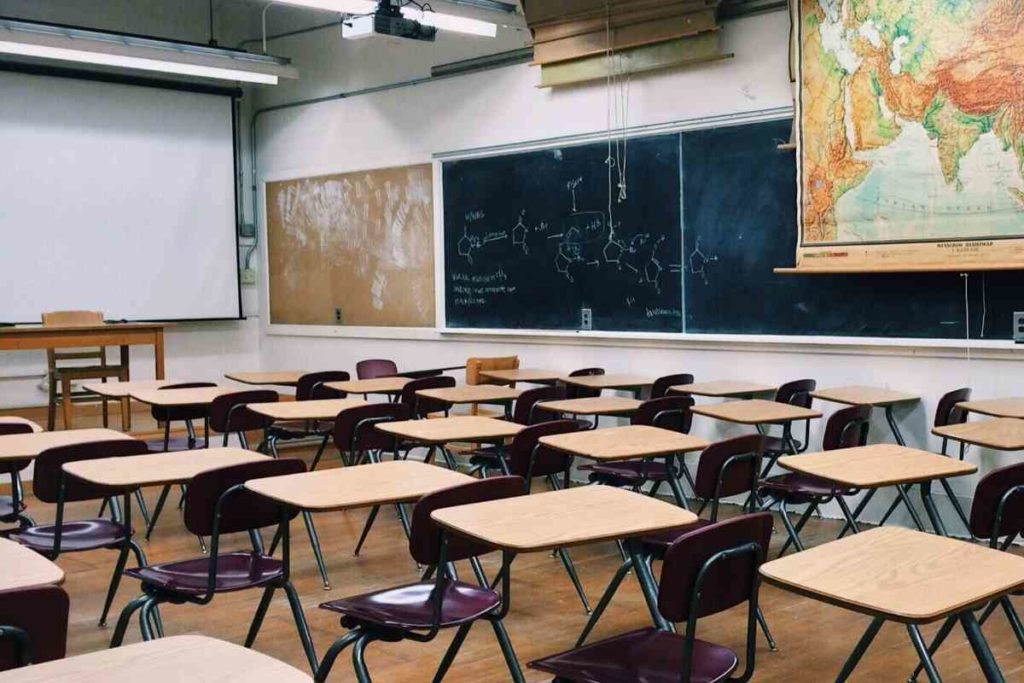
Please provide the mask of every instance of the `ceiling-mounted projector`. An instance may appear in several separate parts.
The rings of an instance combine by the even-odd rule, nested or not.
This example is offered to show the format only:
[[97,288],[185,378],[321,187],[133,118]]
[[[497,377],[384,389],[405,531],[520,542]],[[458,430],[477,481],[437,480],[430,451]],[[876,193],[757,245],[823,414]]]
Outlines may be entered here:
[[398,6],[394,5],[388,0],[382,0],[374,13],[356,17],[349,17],[342,23],[342,37],[348,39],[359,39],[377,36],[384,36],[431,42],[435,40],[437,32],[437,27],[429,26],[404,16]]

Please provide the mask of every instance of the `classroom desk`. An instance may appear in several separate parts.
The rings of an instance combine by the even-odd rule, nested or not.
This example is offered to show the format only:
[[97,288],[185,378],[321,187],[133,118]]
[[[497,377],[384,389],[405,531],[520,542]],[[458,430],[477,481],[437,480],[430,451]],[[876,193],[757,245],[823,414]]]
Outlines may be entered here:
[[348,393],[366,396],[373,394],[381,394],[389,396],[400,394],[405,385],[412,380],[406,377],[393,376],[370,379],[330,382],[326,382],[323,386]]
[[906,445],[893,413],[894,406],[901,403],[911,403],[920,401],[920,396],[913,394],[882,388],[866,386],[847,386],[828,389],[818,390],[811,392],[811,396],[822,400],[852,406],[867,406],[883,408],[885,416],[897,444],[902,446]]
[[17,424],[29,426],[33,433],[38,433],[44,431],[40,425],[28,419],[16,416],[0,416],[0,425],[9,424]]
[[112,323],[100,325],[80,326],[49,326],[35,325],[0,327],[0,351],[49,350],[65,348],[120,346],[121,365],[128,366],[128,347],[135,345],[152,345],[154,349],[154,367],[156,380],[165,378],[164,330],[171,325],[164,323]]
[[352,408],[367,405],[365,400],[351,398],[331,399],[250,404],[246,405],[249,411],[268,417],[276,421],[333,421],[340,412]]
[[766,425],[784,425],[782,438],[791,453],[797,453],[798,449],[793,439],[790,427],[791,423],[797,421],[821,418],[822,412],[785,403],[760,399],[750,399],[705,405],[698,405],[691,408],[692,413],[715,419],[738,424],[755,426],[758,432],[764,434]]
[[599,396],[582,398],[539,402],[534,406],[538,409],[577,416],[604,416],[627,417],[635,413],[641,404],[641,400],[615,396]]
[[584,388],[600,390],[620,390],[629,391],[637,395],[654,384],[656,378],[627,374],[602,374],[604,375],[561,376],[558,380],[566,384]]
[[118,431],[104,428],[93,428],[46,432],[31,433],[0,436],[0,466],[6,461],[14,460],[33,459],[46,449],[76,444],[110,440],[132,440],[130,436]]
[[[974,473],[978,470],[975,465],[937,454],[892,444],[878,444],[861,447],[839,449],[820,453],[781,457],[777,463],[785,469],[831,481],[842,487],[862,490],[895,487],[901,501],[916,519],[916,513],[905,490],[914,485],[921,485],[921,497],[936,533],[948,535],[931,496],[931,482]],[[852,514],[842,505],[849,527],[858,532],[856,521],[864,507],[862,502]]]
[[224,378],[243,384],[261,386],[272,386],[295,387],[302,376],[307,373],[303,371],[271,371],[269,372],[244,372],[226,373]]
[[[657,589],[648,564],[641,560],[638,537],[693,523],[698,518],[683,508],[644,495],[613,487],[586,486],[439,509],[433,512],[431,517],[449,533],[465,536],[502,551],[502,567],[499,576],[503,582],[502,600],[509,600],[510,565],[517,554],[566,548],[604,541],[628,540],[627,546],[649,609],[657,624],[665,623],[657,609]],[[523,681],[522,671],[513,680]]]
[[117,400],[128,403],[124,405],[125,409],[122,415],[123,423],[123,431],[131,432],[131,423],[130,394],[134,391],[154,390],[177,383],[173,380],[161,379],[159,380],[137,380],[122,382],[118,381],[104,382],[97,381],[84,383],[82,387],[85,391],[113,400]]
[[1024,420],[1012,418],[996,418],[991,419],[933,428],[932,433],[938,436],[994,450],[1007,451],[1015,451],[1024,450]]
[[513,437],[524,429],[524,425],[482,416],[456,416],[443,418],[387,422],[374,425],[376,429],[392,436],[398,441],[420,445],[428,447],[427,461],[431,459],[435,450],[439,449],[449,469],[456,470],[456,462],[445,445],[452,442],[493,443],[499,448],[498,459],[505,467],[505,461],[500,451],[506,439]]
[[959,402],[956,407],[966,411],[993,417],[1024,419],[1024,398],[1005,398],[985,400]]
[[562,377],[564,373],[540,369],[507,369],[503,370],[480,370],[480,376],[499,384],[514,384],[519,382],[531,384],[549,385],[554,383]]
[[520,394],[519,390],[503,386],[483,384],[420,390],[416,392],[417,396],[441,402],[449,406],[460,405],[493,404],[504,406],[506,420],[510,419],[512,403]]
[[184,635],[163,638],[94,652],[8,671],[1,675],[5,683],[181,683],[185,681],[216,681],[220,683],[311,683],[311,677],[285,663],[251,649],[204,636]]
[[67,473],[90,483],[129,492],[141,487],[186,484],[201,473],[226,467],[265,460],[268,456],[240,448],[226,447],[173,452],[152,453],[140,455],[103,458],[65,463],[62,468]]
[[776,391],[776,386],[760,384],[746,381],[726,380],[721,380],[671,386],[669,392],[674,393],[716,398],[751,398],[757,395]]
[[133,390],[129,392],[130,398],[152,406],[167,407],[198,406],[207,406],[220,396],[235,392],[232,388],[217,386],[180,389],[145,389]]
[[[763,564],[760,571],[766,582],[794,593],[873,617],[872,622],[844,666],[836,681],[847,680],[885,620],[905,624],[921,661],[937,681],[938,676],[918,626],[942,619],[956,619],[961,623],[989,683],[1004,680],[973,613],[975,609],[1024,585],[1024,558],[963,541],[897,527],[882,527],[860,533]],[[893,679],[906,678],[906,674],[894,672]]]
[[36,588],[51,585],[61,585],[64,580],[64,572],[60,567],[39,553],[6,538],[0,538],[0,591],[18,590]]
[[[609,462],[664,457],[667,469],[674,473],[674,465],[677,457],[687,453],[704,450],[710,443],[698,437],[652,426],[638,425],[616,427],[540,437],[539,442],[552,449],[600,462]],[[688,508],[683,492],[676,476],[669,474],[668,481],[677,504],[684,508]]]
[[[410,531],[409,517],[402,504],[413,503],[433,491],[473,481],[472,477],[447,469],[413,461],[390,461],[253,480],[244,484],[249,490],[293,509],[301,510],[306,519],[312,513],[371,507],[375,510],[381,505],[394,504],[407,537]],[[316,544],[317,560],[320,568],[325,590],[331,589],[324,561]]]

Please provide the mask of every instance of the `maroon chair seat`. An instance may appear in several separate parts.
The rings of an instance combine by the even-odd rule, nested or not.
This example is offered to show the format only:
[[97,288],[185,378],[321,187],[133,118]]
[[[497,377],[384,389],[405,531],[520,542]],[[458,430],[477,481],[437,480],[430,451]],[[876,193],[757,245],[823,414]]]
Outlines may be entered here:
[[[119,547],[130,537],[122,524],[103,518],[69,521],[63,523],[61,535],[61,552],[71,552],[115,548]],[[57,527],[52,524],[27,528],[11,534],[11,539],[40,553],[53,553],[54,543]]]
[[630,461],[626,462],[598,463],[582,465],[578,469],[582,471],[589,471],[603,478],[613,477],[627,485],[641,484],[650,481],[667,481],[669,475],[668,470],[664,462],[651,462]]
[[[218,555],[216,565],[215,592],[222,593],[259,587],[282,578],[284,570],[283,562],[269,556],[250,552],[235,552]],[[208,556],[188,560],[158,564],[126,570],[125,575],[138,579],[149,585],[171,591],[196,595],[207,593],[210,562]]]
[[[626,633],[586,646],[530,662],[531,668],[557,675],[558,679],[583,683],[678,683],[684,667],[683,659],[685,636],[652,628],[648,628]],[[739,664],[739,657],[729,648],[697,639],[693,643],[693,661],[689,680],[693,683],[711,683],[726,680]]]
[[760,482],[759,491],[774,495],[786,495],[791,503],[798,504],[798,499],[808,502],[814,499],[842,495],[847,496],[856,494],[857,490],[838,486],[830,481],[809,475],[793,472],[774,476]]
[[[320,608],[341,614],[352,621],[345,626],[352,628],[360,624],[380,625],[406,630],[428,630],[434,625],[432,594],[437,585],[433,580],[403,586],[341,599],[320,604]],[[495,591],[475,585],[456,581],[446,585],[441,612],[440,627],[445,628],[477,620],[494,610],[500,605],[500,597]]]

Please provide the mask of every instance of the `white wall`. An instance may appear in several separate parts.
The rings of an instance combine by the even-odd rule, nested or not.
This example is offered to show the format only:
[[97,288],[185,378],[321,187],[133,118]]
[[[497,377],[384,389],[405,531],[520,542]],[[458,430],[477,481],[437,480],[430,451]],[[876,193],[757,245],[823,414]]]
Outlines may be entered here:
[[[390,357],[404,367],[429,367],[462,363],[467,356],[518,354],[525,366],[567,369],[592,365],[650,375],[689,371],[701,379],[741,378],[774,383],[805,377],[817,378],[820,387],[857,383],[920,392],[923,402],[896,412],[909,444],[930,448],[939,446],[928,430],[937,399],[943,392],[969,384],[979,396],[1017,395],[1015,354],[1010,347],[975,352],[975,360],[968,366],[963,348],[798,345],[791,343],[660,341],[631,343],[618,340],[547,339],[428,334],[425,339],[336,338],[273,335],[266,337],[262,354],[265,367],[351,367],[362,357]],[[262,119],[258,129],[258,157],[261,176],[274,178],[425,162],[435,153],[601,131],[606,121],[606,93],[602,84],[552,91],[537,88],[538,72],[524,65],[412,87],[271,113]],[[728,22],[723,30],[726,49],[736,53],[736,59],[688,70],[665,72],[635,78],[631,88],[629,125],[636,126],[774,108],[791,104],[786,45],[788,26],[785,12]],[[711,438],[742,432],[697,417],[695,431]],[[1010,456],[972,451],[969,457],[986,470],[1013,460]],[[892,440],[880,411],[872,424],[872,441]],[[320,72],[346,68],[342,54],[320,63]],[[876,520],[891,496],[886,492],[865,517]],[[957,492],[965,498],[974,487],[974,477],[955,482]],[[298,46],[293,54],[299,64],[313,57]],[[820,443],[820,424],[812,432],[812,444]],[[323,94],[323,89],[312,83],[307,94]]]

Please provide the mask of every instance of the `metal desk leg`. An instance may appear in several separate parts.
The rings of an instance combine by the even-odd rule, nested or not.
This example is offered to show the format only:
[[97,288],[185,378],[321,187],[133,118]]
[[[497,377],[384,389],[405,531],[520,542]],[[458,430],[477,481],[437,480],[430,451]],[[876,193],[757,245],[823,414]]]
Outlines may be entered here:
[[907,490],[899,486],[895,486],[900,499],[907,508],[918,530],[923,532],[926,531],[919,514],[914,507],[911,500],[907,494]]
[[872,621],[868,628],[858,642],[855,648],[846,662],[836,679],[836,683],[843,683],[848,679],[879,631],[885,620],[880,617],[876,617]]
[[675,466],[678,457],[674,455],[670,455],[665,457],[666,471],[669,485],[671,489],[676,502],[683,509],[690,510],[680,483],[678,479],[678,472]]
[[657,603],[657,588],[650,569],[650,565],[645,561],[640,542],[636,539],[628,539],[627,544],[628,552],[645,600],[654,622],[659,629],[672,632],[672,626],[660,613]]
[[973,613],[969,611],[962,613],[959,617],[968,639],[983,671],[987,683],[1006,683],[1004,678]]
[[898,445],[902,446],[906,446],[906,443],[899,429],[893,413],[893,405],[889,405],[885,407],[885,416],[895,439]]
[[924,642],[918,626],[913,624],[907,624],[907,629],[911,640],[917,652],[922,665],[929,678],[930,683],[941,683],[941,679],[936,668],[930,653]]
[[926,481],[921,483],[921,497],[932,525],[938,535],[944,536],[948,536],[948,532],[942,521],[931,494],[931,481]]

